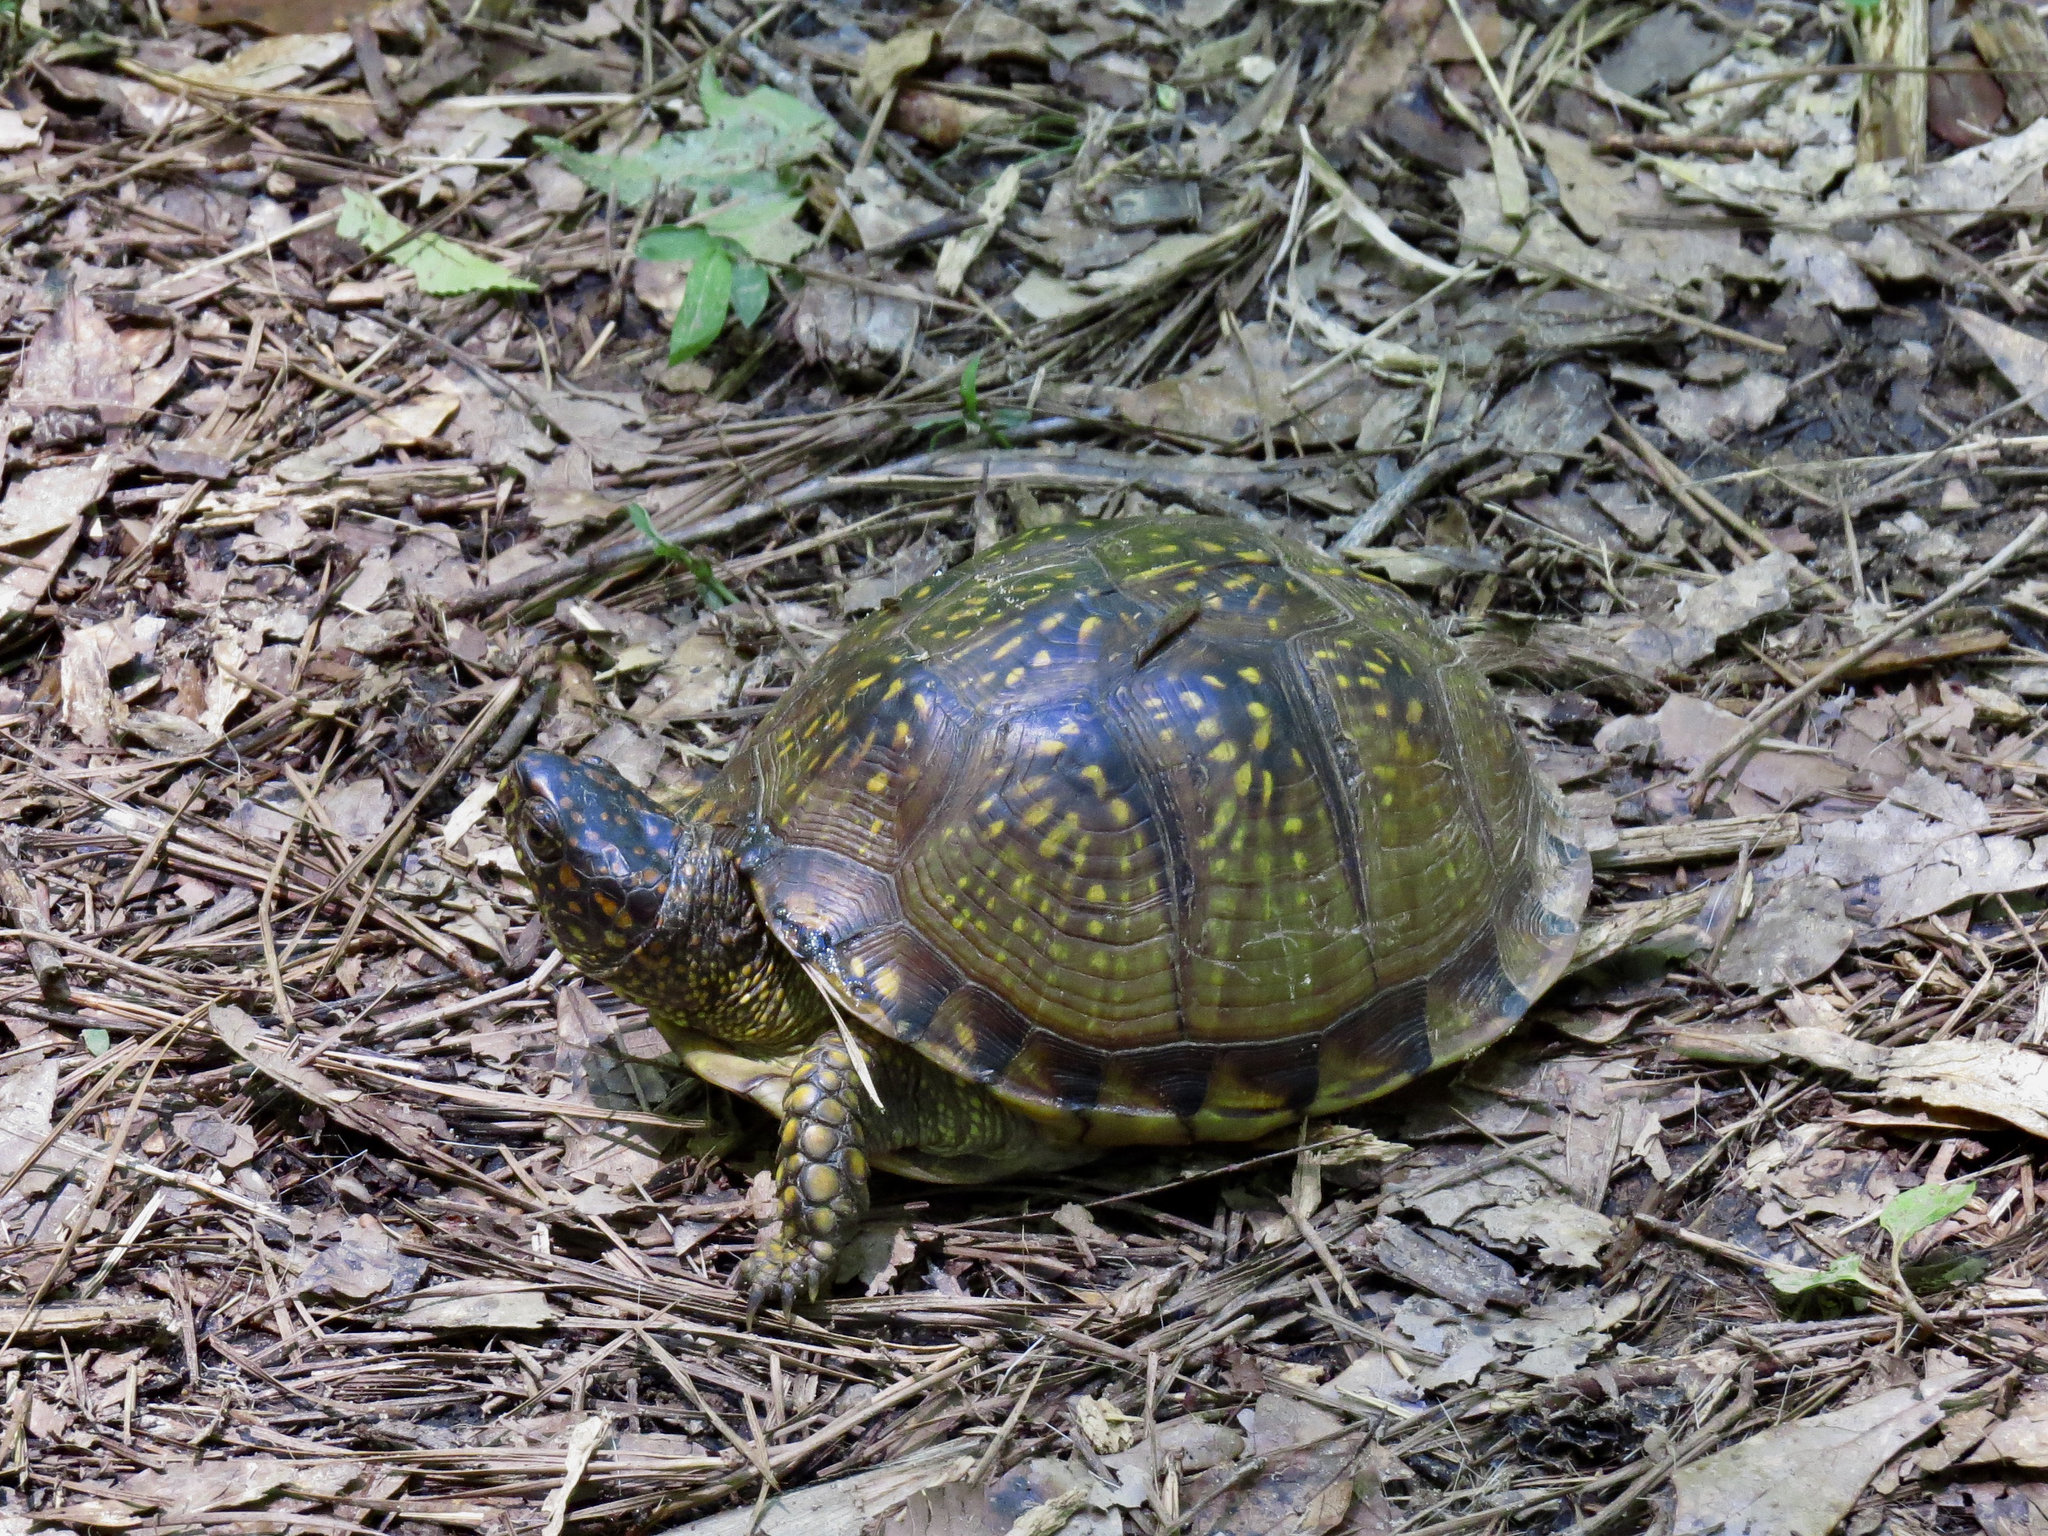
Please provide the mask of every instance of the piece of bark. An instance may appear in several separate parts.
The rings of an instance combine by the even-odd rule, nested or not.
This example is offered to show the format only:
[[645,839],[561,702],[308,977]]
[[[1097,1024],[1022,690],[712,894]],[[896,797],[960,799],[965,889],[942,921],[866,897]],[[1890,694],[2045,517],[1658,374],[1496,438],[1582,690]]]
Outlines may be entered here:
[[[19,867],[15,849],[8,840],[0,839],[0,902],[5,904],[16,929],[48,932],[50,925],[46,899],[27,882]],[[71,1000],[66,969],[58,949],[39,939],[25,939],[26,956],[45,1003],[56,1008],[70,1007]]]
[[1856,23],[1858,61],[1872,69],[1862,79],[1856,159],[1865,164],[1902,158],[1908,175],[1919,171],[1924,163],[1927,132],[1927,67],[1929,60],[1928,0],[1879,0],[1875,9]]

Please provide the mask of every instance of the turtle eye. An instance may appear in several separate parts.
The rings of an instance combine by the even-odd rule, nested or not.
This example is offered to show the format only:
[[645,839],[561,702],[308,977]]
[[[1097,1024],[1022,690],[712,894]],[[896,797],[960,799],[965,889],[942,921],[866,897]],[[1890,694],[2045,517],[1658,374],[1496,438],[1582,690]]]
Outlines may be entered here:
[[553,806],[543,801],[530,801],[521,816],[520,835],[522,850],[530,864],[536,867],[552,866],[563,859],[565,848],[558,814]]

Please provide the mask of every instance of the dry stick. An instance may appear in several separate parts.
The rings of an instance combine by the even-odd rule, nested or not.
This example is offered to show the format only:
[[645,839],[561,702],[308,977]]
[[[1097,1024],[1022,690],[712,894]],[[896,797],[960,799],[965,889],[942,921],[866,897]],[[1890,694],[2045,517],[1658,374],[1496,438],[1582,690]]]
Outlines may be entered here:
[[1985,584],[1991,577],[2025,553],[2048,523],[2048,514],[2041,514],[1982,566],[1918,608],[1838,658],[1799,687],[1774,702],[1761,706],[1748,717],[1744,728],[1684,781],[1703,791],[1723,764],[1754,747],[1771,725],[1792,708],[1820,692],[1910,630]]
[[[194,264],[158,280],[141,291],[145,295],[159,288],[182,283],[197,275],[229,265],[266,251],[278,244],[338,222],[343,212],[342,205],[299,221],[281,230],[226,253]],[[437,172],[439,168],[429,166],[368,189],[366,195],[377,198],[411,185]]]
[[1969,443],[1975,434],[1999,419],[2023,407],[2031,407],[2048,395],[2048,384],[2044,384],[1952,433],[1946,441],[1936,448],[1911,456],[1906,464],[1856,496],[1843,499],[1844,517],[1851,517],[1908,486],[1912,476],[1954,453],[1993,445]]
[[1347,1304],[1355,1310],[1361,1309],[1363,1305],[1357,1293],[1326,1241],[1313,1228],[1308,1218],[1290,1197],[1282,1196],[1279,1203],[1298,1233],[1333,1279]]
[[58,1255],[43,1275],[25,1309],[19,1314],[0,1347],[8,1349],[23,1330],[32,1325],[50,1291],[62,1280],[124,1150],[143,1101],[170,1046],[186,1028],[196,1013],[159,1032],[151,1043],[160,1047],[149,1056],[140,1080],[124,1112],[82,1204],[81,1218],[71,1222]]
[[[0,840],[0,902],[11,913],[15,927],[24,930],[48,930],[51,926],[47,911],[19,869],[15,850],[7,840]],[[71,995],[64,962],[57,948],[40,939],[26,937],[23,942],[29,964],[45,1003],[56,1008],[70,1007]]]
[[966,1480],[968,1487],[978,1487],[984,1482],[1035,1393],[1050,1362],[1041,1359],[1034,1375],[979,1458],[973,1471]]
[[152,866],[184,815],[200,797],[202,781],[196,777],[178,807],[170,813],[131,867],[112,905],[112,911],[116,916],[122,911],[142,876]]

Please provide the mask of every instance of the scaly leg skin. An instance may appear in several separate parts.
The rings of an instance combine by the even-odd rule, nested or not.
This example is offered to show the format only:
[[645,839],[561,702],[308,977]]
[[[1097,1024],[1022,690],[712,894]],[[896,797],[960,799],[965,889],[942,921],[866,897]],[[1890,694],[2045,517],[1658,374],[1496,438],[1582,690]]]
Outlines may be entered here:
[[839,1247],[864,1214],[868,1201],[866,1144],[874,1107],[863,1090],[845,1045],[834,1031],[811,1045],[793,1074],[785,1099],[776,1168],[780,1221],[760,1232],[755,1252],[743,1263],[740,1278],[748,1293],[748,1322],[771,1299],[787,1314],[799,1297],[814,1302],[830,1274]]
[[878,1107],[867,1093],[841,1036],[835,1029],[820,1036],[801,1058],[786,1093],[775,1172],[781,1220],[761,1231],[755,1252],[743,1263],[739,1278],[747,1292],[749,1321],[768,1303],[790,1313],[798,1299],[814,1302],[829,1285],[841,1245],[850,1240],[868,1206],[868,1154],[914,1145],[942,1154],[999,1155],[1037,1142],[1033,1126],[978,1085],[951,1076],[905,1045],[864,1035],[860,1042],[885,1105]]

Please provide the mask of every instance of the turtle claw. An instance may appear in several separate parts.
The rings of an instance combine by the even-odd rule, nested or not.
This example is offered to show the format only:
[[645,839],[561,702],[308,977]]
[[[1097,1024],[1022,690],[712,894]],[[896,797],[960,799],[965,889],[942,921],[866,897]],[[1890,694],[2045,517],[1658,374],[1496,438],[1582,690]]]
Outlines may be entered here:
[[825,1262],[803,1244],[788,1242],[781,1227],[763,1233],[755,1251],[742,1264],[738,1278],[747,1295],[747,1323],[750,1328],[765,1305],[772,1313],[779,1310],[786,1321],[793,1316],[797,1302],[811,1303],[817,1301],[825,1276]]

